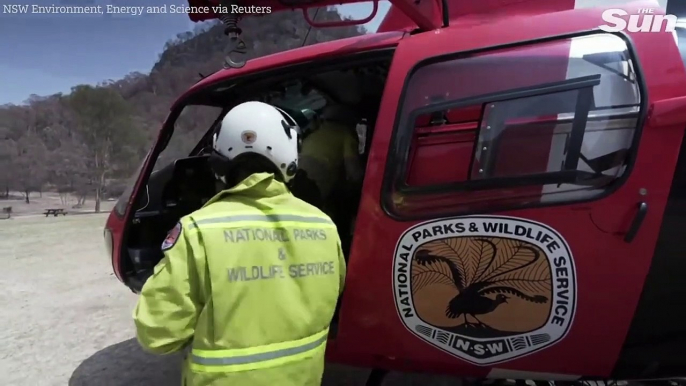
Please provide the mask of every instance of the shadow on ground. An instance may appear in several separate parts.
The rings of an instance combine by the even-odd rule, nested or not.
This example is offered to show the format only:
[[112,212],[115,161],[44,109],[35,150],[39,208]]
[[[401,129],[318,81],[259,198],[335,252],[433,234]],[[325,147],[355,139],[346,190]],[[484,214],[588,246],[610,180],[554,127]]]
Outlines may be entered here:
[[[181,358],[180,354],[165,356],[157,356],[146,353],[140,347],[134,338],[108,347],[89,357],[76,368],[69,381],[69,386],[168,386],[179,385]],[[364,386],[369,370],[333,364],[327,366],[323,381],[322,386]],[[383,386],[460,386],[460,381],[454,378],[432,376],[417,374],[410,374],[392,373],[383,381]]]
[[95,353],[80,364],[73,373],[69,381],[69,386],[103,386],[148,385],[152,386],[173,385],[179,384],[181,359],[181,354],[176,354],[165,356],[158,356],[146,353],[140,347],[135,338],[115,344]]

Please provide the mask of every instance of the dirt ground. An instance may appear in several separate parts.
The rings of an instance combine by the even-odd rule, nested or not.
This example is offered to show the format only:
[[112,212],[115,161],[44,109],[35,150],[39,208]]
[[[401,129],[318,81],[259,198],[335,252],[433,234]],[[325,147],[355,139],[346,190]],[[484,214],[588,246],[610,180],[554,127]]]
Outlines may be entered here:
[[[0,220],[0,316],[0,384],[11,386],[91,385],[96,386],[165,386],[178,384],[180,358],[176,356],[160,357],[144,353],[137,345],[131,313],[137,298],[113,276],[109,258],[105,254],[102,233],[107,214],[70,215],[55,217],[25,215],[8,220]],[[368,371],[330,364],[325,375],[323,386],[363,385]],[[460,384],[454,379],[419,375],[391,374],[382,385],[410,385],[443,386]]]

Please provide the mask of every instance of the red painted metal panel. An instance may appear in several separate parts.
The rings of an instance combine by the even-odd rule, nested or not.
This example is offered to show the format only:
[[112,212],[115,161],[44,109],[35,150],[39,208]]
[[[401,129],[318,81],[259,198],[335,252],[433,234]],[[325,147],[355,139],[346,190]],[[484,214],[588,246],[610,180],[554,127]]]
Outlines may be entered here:
[[[623,343],[649,267],[658,232],[683,130],[675,125],[658,126],[656,117],[646,125],[640,141],[636,164],[627,181],[614,193],[602,199],[581,204],[551,206],[501,212],[496,214],[533,220],[547,225],[558,231],[570,246],[576,267],[577,307],[571,328],[564,339],[540,352],[517,358],[498,365],[477,366],[454,357],[424,342],[403,326],[394,302],[393,283],[393,252],[400,235],[418,221],[401,222],[391,219],[382,209],[379,200],[396,114],[405,77],[420,60],[437,55],[591,29],[597,26],[600,15],[597,10],[579,10],[521,19],[516,17],[470,28],[457,27],[411,37],[401,42],[392,65],[374,135],[349,267],[335,356],[339,360],[345,361],[357,358],[373,358],[378,363],[394,369],[433,371],[478,377],[486,376],[493,367],[533,372],[609,376]],[[651,102],[678,96],[686,86],[686,77],[672,38],[657,34],[632,34],[641,63]],[[650,211],[639,234],[631,244],[624,242],[622,236],[627,229],[641,188],[647,188]],[[549,67],[538,75],[555,77],[568,69],[560,63]],[[590,219],[603,218],[602,226]],[[655,151],[661,154],[659,160],[654,157]],[[426,82],[437,82],[429,77]]]

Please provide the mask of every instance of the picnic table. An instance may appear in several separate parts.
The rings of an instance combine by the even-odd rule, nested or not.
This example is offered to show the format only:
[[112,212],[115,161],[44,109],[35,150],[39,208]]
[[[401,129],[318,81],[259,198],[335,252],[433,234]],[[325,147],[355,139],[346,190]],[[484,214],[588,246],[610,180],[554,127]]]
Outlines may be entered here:
[[6,215],[4,219],[8,219],[11,218],[12,208],[11,206],[7,207],[3,207],[2,210],[3,214],[5,214]]
[[56,217],[61,214],[61,215],[65,215],[68,213],[63,209],[56,209],[52,208],[54,209],[46,209],[46,211],[44,213],[47,218],[50,215],[52,215]]

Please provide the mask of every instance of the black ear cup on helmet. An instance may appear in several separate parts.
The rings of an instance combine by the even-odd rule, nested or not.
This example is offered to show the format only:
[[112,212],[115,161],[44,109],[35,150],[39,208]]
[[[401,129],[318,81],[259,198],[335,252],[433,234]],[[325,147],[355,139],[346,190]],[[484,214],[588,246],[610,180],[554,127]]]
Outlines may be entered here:
[[286,170],[286,174],[288,177],[292,177],[297,173],[298,169],[296,162],[291,162],[288,166]]
[[229,159],[220,154],[214,151],[209,154],[208,162],[210,167],[214,173],[221,177],[226,177],[230,173],[232,164]]

